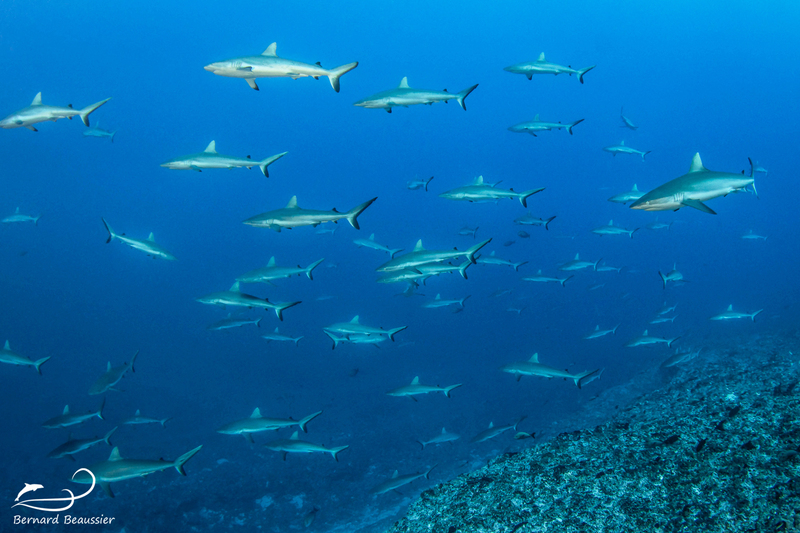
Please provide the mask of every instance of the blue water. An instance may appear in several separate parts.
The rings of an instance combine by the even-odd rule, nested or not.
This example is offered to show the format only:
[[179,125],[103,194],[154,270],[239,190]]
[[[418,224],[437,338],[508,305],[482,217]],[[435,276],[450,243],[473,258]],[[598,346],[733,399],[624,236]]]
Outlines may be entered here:
[[[0,335],[30,359],[52,356],[42,371],[2,365],[1,492],[9,503],[24,482],[42,484],[55,495],[76,469],[108,458],[105,444],[78,455],[77,463],[45,457],[69,432],[39,427],[66,405],[81,413],[100,403],[86,392],[108,363],[120,364],[140,349],[136,367],[107,398],[106,419],[74,428],[76,438],[103,434],[137,409],[154,418],[175,417],[167,426],[123,426],[112,439],[126,458],[173,458],[202,443],[205,448],[186,465],[185,479],[172,470],[116,484],[114,501],[97,491],[74,507],[74,514],[117,516],[112,531],[192,531],[223,527],[285,531],[297,529],[313,506],[321,509],[311,529],[350,531],[394,518],[427,481],[374,498],[370,490],[393,473],[421,472],[438,462],[430,483],[442,482],[505,450],[530,445],[507,434],[481,445],[468,441],[492,421],[499,426],[528,415],[519,429],[552,435],[554,422],[586,408],[589,399],[662,362],[672,351],[622,347],[646,328],[660,336],[682,335],[680,347],[708,346],[732,336],[784,330],[797,322],[798,109],[796,60],[798,4],[706,1],[670,7],[644,3],[518,2],[498,6],[476,2],[289,3],[239,2],[233,7],[215,2],[126,3],[6,1],[0,21],[1,116],[26,106],[40,90],[45,104],[84,106],[112,96],[90,119],[118,133],[114,141],[84,137],[80,119],[0,132],[0,214],[42,214],[41,222],[0,227],[2,317]],[[454,274],[433,279],[418,291],[428,298],[472,296],[462,313],[419,307],[426,298],[394,296],[404,287],[374,283],[387,254],[355,247],[351,241],[375,233],[378,242],[409,251],[420,237],[430,249],[466,248],[476,241],[456,234],[463,225],[480,226],[477,238],[494,238],[484,252],[527,264],[520,268],[473,265],[466,282]],[[676,222],[668,232],[643,229],[657,216],[605,201],[635,184],[645,191],[686,172],[696,151],[711,170],[740,172],[750,156],[770,170],[755,179],[760,197],[741,193],[708,202],[716,217],[689,208],[659,214],[658,221]],[[304,301],[286,312],[281,332],[307,337],[296,347],[259,338],[279,324],[273,313],[253,309],[245,316],[265,316],[261,327],[219,332],[205,329],[229,311],[201,305],[193,298],[228,288],[236,276],[263,265],[274,255],[279,265],[306,265],[324,256],[313,281],[297,278],[245,291],[275,301]],[[259,53],[275,40],[279,56],[331,67],[357,60],[360,67],[342,77],[338,95],[325,79],[260,79],[258,93],[241,80],[216,76],[201,68],[214,61]],[[331,446],[350,445],[336,463],[327,454],[281,457],[260,445],[294,431],[256,435],[256,446],[214,430],[259,406],[266,416],[298,418],[323,409],[303,438]],[[279,233],[244,226],[243,219],[282,206],[295,194],[302,208],[347,210],[377,195],[378,199],[360,218],[360,232],[342,222],[333,236],[305,227]],[[479,175],[516,189],[547,188],[529,199],[529,212],[538,217],[558,216],[548,230],[513,225],[527,211],[514,199],[486,204],[456,203],[436,196]],[[397,85],[405,75],[412,87],[458,92],[478,82],[463,111],[453,102],[384,111],[352,107],[354,101]],[[256,170],[173,171],[158,167],[165,160],[202,150],[213,139],[220,153],[259,159],[288,150],[265,178]],[[547,364],[576,371],[605,367],[605,375],[580,391],[566,381],[525,378],[519,383],[497,368],[535,353]],[[409,328],[380,347],[345,345],[333,351],[321,328],[357,315],[367,325]],[[626,268],[620,274],[581,272],[563,288],[520,281],[540,268],[549,275],[576,254]],[[511,75],[502,67],[536,58],[541,51],[554,63],[596,67],[581,84],[573,77]],[[117,242],[106,245],[101,217],[127,235],[145,239],[150,231],[179,261],[154,260]],[[384,394],[418,376],[425,384],[465,384],[448,399],[437,393],[413,401]],[[551,121],[586,120],[573,130],[521,135],[505,129],[536,114]],[[766,310],[755,322],[708,322],[731,303],[737,311]],[[459,442],[421,450],[414,440],[432,438],[444,427],[463,436]],[[610,219],[626,228],[642,227],[632,239],[590,234]],[[689,283],[663,289],[657,274],[675,263]],[[678,304],[675,324],[647,325],[665,301]],[[613,157],[600,148],[622,141],[651,155]],[[581,338],[597,325],[607,329],[619,323],[618,334],[589,342]],[[407,180],[435,176],[428,192],[406,190]],[[2,512],[0,530],[21,530],[10,521],[19,508]],[[640,130],[620,129],[620,106]],[[740,239],[748,230],[770,237],[765,242]],[[506,309],[527,306],[520,316]]]

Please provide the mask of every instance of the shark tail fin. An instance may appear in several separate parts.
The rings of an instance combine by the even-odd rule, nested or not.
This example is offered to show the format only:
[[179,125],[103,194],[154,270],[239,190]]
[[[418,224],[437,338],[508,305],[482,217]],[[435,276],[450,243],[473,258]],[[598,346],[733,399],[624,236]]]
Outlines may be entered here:
[[41,214],[33,219],[35,225],[38,226],[38,222],[41,217]]
[[598,369],[593,371],[589,371],[576,375],[574,378],[575,385],[581,390],[583,384],[586,379],[596,374],[601,371]]
[[428,190],[428,186],[431,180],[435,178],[432,176],[427,180],[425,182],[425,188],[424,186],[426,193]]
[[467,259],[470,263],[476,263],[475,254],[482,248],[489,243],[492,239],[491,238],[481,242],[470,248],[465,251],[465,255]]
[[269,177],[268,168],[269,165],[286,155],[289,152],[282,152],[284,153],[277,154],[267,158],[261,161],[258,166],[265,177]]
[[201,450],[202,445],[197,447],[182,455],[177,459],[175,461],[173,465],[178,472],[181,476],[186,476],[186,473],[183,467],[185,463]]
[[522,261],[524,262],[516,263],[512,265],[516,273],[517,272],[518,272],[519,267],[524,265],[528,263],[528,261]]
[[102,420],[104,420],[103,413],[103,412],[105,405],[105,397],[104,397],[95,415],[96,416]]
[[642,157],[643,161],[644,161],[647,154],[651,153],[651,151],[646,151],[642,153]]
[[751,318],[753,322],[755,321],[755,317],[759,314],[763,312],[763,309],[760,309],[755,312],[751,314]]
[[599,264],[603,259],[604,258],[601,258],[594,262],[593,266],[593,270],[596,272]]
[[571,275],[566,278],[559,281],[562,287],[565,287],[565,283],[569,280],[575,276],[573,275]]
[[332,448],[329,450],[336,462],[338,462],[338,454],[349,447],[349,445],[345,445],[340,447]]
[[373,203],[378,198],[376,197],[352,209],[345,214],[348,221],[356,230],[361,229],[356,218]]
[[573,133],[572,128],[573,130],[573,127],[580,123],[584,121],[586,119],[581,119],[572,123],[567,126],[567,129],[570,135],[574,134]]
[[464,279],[468,279],[466,271],[468,267],[472,264],[470,261],[465,261],[461,266],[460,264],[458,271],[460,274]]
[[418,442],[421,446],[423,451],[425,448],[427,443],[420,440],[415,441]]
[[118,428],[119,427],[115,427],[109,431],[104,437],[103,441],[109,446],[113,446],[109,439]]
[[438,463],[436,464],[426,471],[424,475],[425,479],[430,479],[429,476],[432,470],[438,466]]
[[667,341],[667,345],[670,349],[672,345],[672,344],[682,336],[678,336],[676,337],[671,339]]
[[261,321],[263,320],[263,317],[260,317],[259,319],[255,321],[255,325],[260,328]]
[[451,391],[457,388],[462,386],[462,384],[456,384],[451,386],[445,387],[443,391],[446,397],[450,398],[450,395]]
[[343,341],[345,339],[336,336],[332,333],[326,330],[324,332],[333,342],[332,350],[335,350],[339,343]]
[[114,138],[117,133],[117,131],[111,132],[110,139],[112,143],[114,142]]
[[353,62],[329,70],[327,75],[331,84],[332,88],[338,93],[340,90],[340,85],[339,78],[346,73],[352,70],[358,66],[358,62]]
[[89,124],[90,126],[88,116],[94,111],[111,99],[109,98],[106,99],[86,107],[80,110],[79,114],[83,122],[88,128]]
[[101,218],[102,221],[109,235],[107,239],[106,243],[110,243],[113,238],[117,236],[116,235],[113,231],[113,230],[108,224],[104,218]]
[[292,340],[294,341],[294,342],[297,347],[299,343],[299,341],[305,336],[301,336]]
[[553,221],[556,217],[557,216],[553,216],[546,220],[545,227],[546,230],[549,230],[549,223]]
[[159,421],[162,426],[162,428],[165,428],[168,421],[172,420],[172,417],[168,417]]
[[280,321],[283,321],[283,311],[289,308],[297,305],[301,303],[301,301],[297,301],[295,302],[291,302],[279,305],[275,307],[275,312]]
[[592,65],[594,66],[588,67],[586,68],[578,71],[579,79],[579,80],[581,84],[585,83],[583,78],[586,73],[595,68],[596,65]]
[[41,376],[41,366],[51,358],[51,356],[49,356],[38,360],[34,362],[34,365],[39,375],[40,374]]
[[[456,94],[456,99],[460,106],[466,111],[465,100],[468,95],[478,87],[478,83]],[[426,191],[427,189],[427,183],[426,185]]]
[[538,189],[533,189],[519,193],[518,197],[520,202],[523,206],[523,207],[527,208],[527,199],[534,194],[535,194],[544,190],[544,188],[536,188]]
[[308,266],[305,270],[305,272],[310,280],[313,280],[312,271],[324,261],[324,257]]
[[307,427],[306,427],[309,422],[318,416],[322,414],[323,411],[318,411],[302,419],[298,422],[298,427],[299,425],[300,429],[307,433]]
[[753,180],[752,187],[753,185],[753,191],[756,197],[759,198],[755,183],[755,166],[752,160],[752,158],[748,158],[748,160],[750,164],[751,169],[750,176]]
[[406,329],[407,329],[408,326],[403,326],[396,328],[387,331],[388,336],[391,341],[394,341],[394,335]]
[[390,249],[389,251],[391,259],[393,259],[397,253],[398,253],[404,250],[405,249]]
[[660,271],[658,273],[662,280],[663,284],[663,288],[666,289],[667,281],[667,279],[665,275]]
[[633,238],[633,234],[637,232],[640,228],[636,228],[630,232],[629,235],[631,239]]
[[464,307],[464,303],[467,299],[471,297],[471,295],[467,295],[459,301],[461,309],[462,308]]

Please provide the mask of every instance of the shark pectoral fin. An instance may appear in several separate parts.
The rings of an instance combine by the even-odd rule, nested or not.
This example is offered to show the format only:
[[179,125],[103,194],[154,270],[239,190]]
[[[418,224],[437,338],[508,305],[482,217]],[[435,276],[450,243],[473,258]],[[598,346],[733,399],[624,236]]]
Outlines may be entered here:
[[34,127],[30,125],[26,126],[24,126],[28,129],[34,132],[38,132],[38,130]]
[[245,78],[245,80],[251,88],[255,90],[259,90],[259,87],[257,86],[255,78]]
[[244,437],[252,444],[254,444],[255,443],[253,437],[251,433],[243,433]]
[[198,172],[202,172],[202,170],[198,167],[194,165],[192,165],[191,164],[190,169]]
[[76,460],[73,455],[70,454],[65,456],[71,460],[71,461],[75,462]]
[[281,454],[282,456],[282,460],[285,461],[286,459],[287,453],[286,451],[282,451]]
[[108,482],[99,481],[98,483],[108,497],[113,498],[115,497],[113,492]]
[[706,213],[714,215],[718,214],[699,200],[684,199],[681,203],[685,206],[691,207],[700,211]]

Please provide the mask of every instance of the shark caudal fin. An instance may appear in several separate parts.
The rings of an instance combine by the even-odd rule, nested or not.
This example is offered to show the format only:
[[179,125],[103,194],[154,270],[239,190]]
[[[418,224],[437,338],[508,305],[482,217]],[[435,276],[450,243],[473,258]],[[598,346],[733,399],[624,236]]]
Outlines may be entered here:
[[318,416],[322,414],[323,411],[318,411],[300,420],[297,425],[301,428],[300,429],[307,433],[307,429],[306,425],[312,420]]
[[417,442],[421,445],[422,449],[423,451],[428,443],[420,440],[419,440],[415,441]]
[[513,268],[514,268],[515,272],[518,272],[519,267],[523,265],[528,263],[528,261],[523,261],[523,262],[512,264]]
[[329,70],[327,75],[331,84],[332,88],[338,93],[340,90],[340,84],[339,79],[341,76],[357,67],[359,63],[357,62],[353,62]]
[[432,470],[438,466],[438,463],[437,463],[426,471],[424,475],[425,480],[426,479],[430,479],[429,476]]
[[600,372],[600,369],[596,369],[598,370],[583,372],[585,373],[578,374],[573,378],[576,386],[580,389],[587,379],[591,377]]
[[162,428],[165,428],[168,421],[172,420],[172,417],[167,417],[169,418],[162,419],[158,422],[162,425]]
[[305,270],[305,272],[307,276],[310,280],[313,280],[312,271],[324,261],[324,257],[308,266]]
[[462,386],[462,384],[456,384],[444,388],[443,391],[446,397],[450,398],[450,395],[451,391],[457,388]]
[[117,133],[117,131],[111,132],[110,139],[112,143],[114,142],[114,138]]
[[760,309],[750,315],[751,320],[754,322],[757,315],[763,312],[763,309]]
[[466,296],[460,300],[459,301],[460,307],[462,308],[464,307],[464,303],[467,299],[471,297],[471,295],[468,295]]
[[428,190],[428,186],[431,180],[435,178],[433,176],[426,180],[425,183],[424,188],[427,193]]
[[567,130],[571,136],[573,134],[573,130],[572,132],[573,127],[580,123],[584,121],[586,119],[581,119],[572,123],[567,126]]
[[394,258],[396,254],[404,250],[405,249],[389,249],[390,257],[392,259]]
[[[476,84],[456,94],[456,99],[460,106],[466,111],[465,102],[466,97],[479,86]],[[426,192],[427,190],[427,183],[426,185]]]
[[646,155],[652,152],[653,151],[646,151],[642,153],[642,158],[644,162]]
[[557,216],[553,216],[546,220],[545,227],[546,230],[549,230],[549,223],[553,221],[556,217]]
[[334,459],[338,462],[338,454],[349,447],[349,445],[345,445],[345,446],[338,447],[329,449],[329,451],[332,455]]
[[[756,197],[759,198],[759,196],[756,188],[755,181],[756,165],[753,163],[752,158],[747,157],[751,168],[750,176],[753,180],[752,184],[753,188],[753,191]],[[766,172],[765,175],[766,177]]]
[[328,330],[324,330],[324,332],[333,342],[332,350],[335,350],[339,343],[345,341],[346,339],[342,337],[342,338],[336,336]]
[[489,239],[485,240],[466,250],[464,254],[467,260],[471,263],[476,263],[475,253],[476,253],[482,248],[489,243],[493,239]]
[[277,154],[267,158],[261,161],[258,166],[265,177],[269,177],[268,168],[269,165],[286,155],[289,152],[282,152],[284,153]]
[[682,336],[678,336],[667,341],[667,346],[671,348],[672,344]]
[[173,466],[182,476],[186,476],[186,473],[183,467],[185,463],[200,451],[203,445],[197,447],[182,455],[174,461]]
[[518,197],[520,202],[523,206],[523,207],[527,208],[527,199],[534,194],[535,194],[544,190],[544,188],[536,188],[538,189],[533,189],[526,191],[521,192]]
[[567,278],[559,280],[560,283],[562,287],[565,287],[565,284],[566,282],[574,277],[574,275],[571,275],[567,277]]
[[633,237],[633,234],[641,228],[635,228],[635,229],[629,232],[629,236],[632,240]]
[[106,99],[86,107],[80,110],[79,114],[83,122],[87,127],[90,125],[88,117],[91,113],[104,104],[110,100],[110,98]]
[[666,289],[667,281],[667,279],[665,275],[660,271],[658,273],[662,280],[663,284],[663,288]]
[[112,435],[118,428],[119,427],[115,427],[109,431],[104,437],[103,440],[107,445],[112,446],[113,446],[109,439]]
[[51,359],[51,356],[49,356],[38,360],[34,362],[34,368],[35,366],[37,372],[41,375],[42,374],[41,370],[41,366],[50,359]]
[[459,266],[458,271],[460,274],[464,279],[468,279],[466,271],[468,267],[473,264],[469,261],[465,261],[462,265]]
[[408,326],[402,326],[400,327],[388,330],[387,333],[388,336],[391,341],[394,341],[394,335],[406,329],[407,329]]
[[101,218],[102,221],[109,235],[107,239],[106,243],[110,243],[112,239],[116,237],[116,235],[113,231],[113,230],[108,224],[104,218]]
[[[276,314],[280,321],[283,321],[283,311],[289,308],[297,305],[301,303],[301,301],[292,302],[278,305],[274,308]],[[267,301],[269,300],[264,300]]]
[[373,203],[378,198],[376,197],[352,209],[345,214],[346,218],[351,225],[356,229],[361,229],[356,218]]
[[105,420],[103,416],[103,412],[105,404],[105,397],[104,397],[98,409],[94,414],[96,416],[101,420]]
[[579,76],[579,80],[581,84],[585,83],[583,78],[585,74],[596,67],[596,65],[593,66],[589,67],[588,67],[577,72]]

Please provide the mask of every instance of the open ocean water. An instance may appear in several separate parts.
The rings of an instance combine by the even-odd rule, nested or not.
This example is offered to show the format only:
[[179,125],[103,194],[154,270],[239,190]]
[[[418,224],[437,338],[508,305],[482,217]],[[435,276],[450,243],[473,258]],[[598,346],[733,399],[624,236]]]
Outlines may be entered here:
[[[48,357],[40,375],[31,367],[0,365],[0,496],[7,505],[0,518],[1,531],[63,531],[65,515],[115,517],[111,525],[73,525],[70,531],[384,531],[424,489],[474,469],[501,452],[532,446],[561,432],[595,398],[663,362],[677,349],[709,349],[732,337],[774,334],[797,326],[798,314],[797,140],[800,136],[797,57],[800,5],[793,2],[386,2],[58,2],[6,0],[0,6],[1,117],[23,108],[41,91],[43,104],[79,108],[112,97],[90,116],[91,125],[117,132],[113,140],[85,136],[80,117],[0,132],[0,218],[19,213],[42,219],[0,226],[0,342],[33,361]],[[10,506],[25,483],[44,485],[20,499],[59,497],[88,488],[69,481],[75,471],[107,460],[112,448],[103,442],[75,455],[75,462],[46,455],[71,437],[101,437],[118,425],[110,440],[124,459],[172,460],[202,444],[181,477],[173,468],[113,484],[114,500],[97,487],[62,515],[60,524],[15,524],[15,517],[45,518],[54,513]],[[748,157],[769,171],[756,173],[757,196],[746,191],[707,201],[717,216],[691,208],[650,214],[606,201],[636,184],[644,192],[686,173],[697,152],[708,169],[749,175]],[[522,266],[471,265],[466,280],[454,273],[433,277],[405,297],[405,284],[376,284],[386,253],[352,244],[373,234],[378,243],[410,252],[419,238],[429,250],[463,250],[491,237],[479,256],[492,253]],[[258,92],[241,79],[217,76],[202,67],[224,59],[259,54],[276,41],[278,56],[331,68],[357,60],[336,93],[326,78],[258,78]],[[242,284],[243,292],[276,302],[302,301],[278,320],[272,311],[201,305],[195,298],[229,288],[237,276],[266,264],[273,255],[280,266],[308,265],[324,257],[310,281],[304,274],[266,284]],[[266,417],[298,419],[322,410],[299,438],[329,447],[350,446],[339,454],[289,454],[286,460],[263,444],[290,437],[297,427],[253,434],[255,443],[215,431],[226,423],[248,417],[257,406]],[[295,194],[300,208],[346,211],[376,196],[355,229],[345,221],[276,232],[241,224],[253,215],[284,207]],[[478,83],[461,109],[456,101],[380,110],[352,106],[357,100],[398,86],[404,76],[411,87],[456,93]],[[158,165],[173,158],[201,151],[214,139],[218,153],[258,160],[286,151],[264,177],[258,169],[171,170]],[[498,368],[536,353],[543,363],[572,373],[605,368],[601,378],[579,389],[569,380],[511,376]],[[507,190],[546,189],[521,204],[515,198],[477,204],[438,197],[481,176]],[[341,343],[335,350],[322,328],[357,316],[365,326],[406,329],[379,345]],[[580,271],[564,285],[522,281],[537,272],[566,278],[557,267],[576,255],[623,269],[609,272]],[[585,77],[511,74],[502,68],[540,56],[556,64],[593,68]],[[177,261],[158,260],[108,237],[101,217],[118,233],[144,241],[150,233]],[[464,384],[448,397],[436,392],[412,399],[385,394],[417,377],[427,385]],[[41,424],[68,406],[73,414],[94,411],[105,397],[103,416],[69,428],[45,429]],[[87,394],[107,368],[130,360],[138,349],[134,370],[103,395]],[[573,130],[520,134],[506,128],[537,116],[546,121],[580,122]],[[517,430],[536,433],[536,439],[513,440],[513,429],[481,444],[469,441],[490,424],[511,425],[524,416]],[[394,474],[423,473],[436,464],[429,478],[377,496],[372,490]],[[681,337],[672,347],[624,347],[646,329],[655,337]],[[222,331],[206,329],[229,314],[262,322]],[[436,296],[465,301],[462,312],[421,307]],[[753,320],[709,321],[730,306],[740,312],[764,311]],[[611,221],[635,232],[632,238],[591,233]],[[462,436],[453,443],[420,447],[444,428]],[[621,142],[650,154],[613,156],[601,149]],[[526,213],[543,218],[556,217],[548,228],[513,224]],[[665,304],[676,305],[674,322],[648,324]],[[167,424],[122,425],[137,410]],[[686,282],[663,285],[659,275],[676,265]],[[300,342],[269,342],[261,337],[277,328]],[[615,334],[585,341],[584,335],[620,324]],[[409,190],[407,181],[432,177],[428,190]],[[620,108],[639,129],[621,127]],[[464,227],[478,227],[475,237],[457,234]],[[648,229],[654,221],[672,224],[669,229]],[[768,239],[742,239],[750,232]]]

